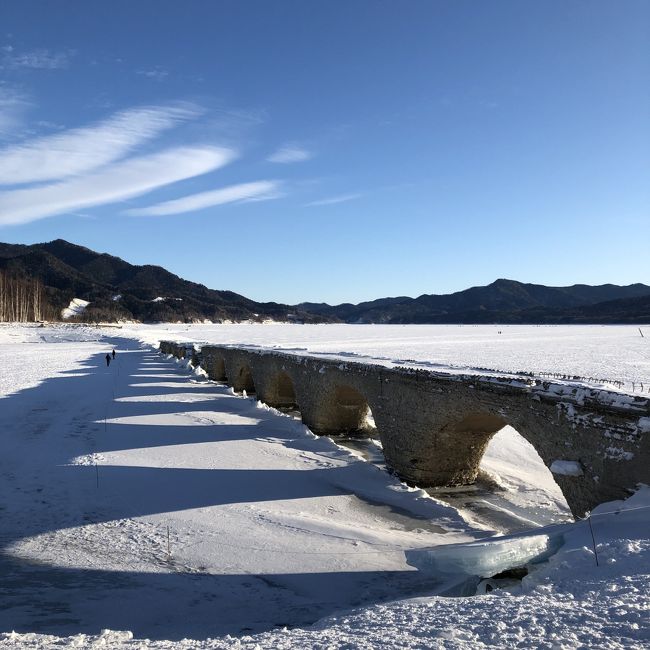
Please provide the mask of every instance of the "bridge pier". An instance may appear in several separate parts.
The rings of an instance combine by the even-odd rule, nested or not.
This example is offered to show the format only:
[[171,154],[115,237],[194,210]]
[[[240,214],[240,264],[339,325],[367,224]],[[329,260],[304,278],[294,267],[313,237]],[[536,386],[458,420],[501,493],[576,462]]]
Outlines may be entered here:
[[299,406],[303,423],[318,435],[336,435],[353,433],[368,429],[367,417],[369,412],[369,405],[365,398],[359,391],[348,385],[338,386],[328,385],[323,381],[321,386],[317,392],[313,393],[298,389],[299,401]]
[[[501,419],[486,415],[469,416],[459,423],[425,413],[402,418],[398,422],[388,422],[380,415],[376,416],[379,435],[387,462],[405,482],[422,487],[455,486],[472,484],[476,479],[483,454],[492,436],[504,426]],[[408,439],[403,435],[408,430]]]
[[257,391],[251,365],[251,356],[242,350],[227,348],[220,351],[210,347],[211,354],[220,353],[224,361],[224,366],[227,383],[232,387],[235,392],[241,392],[245,391],[249,394],[256,393]]
[[275,408],[282,409],[293,409],[297,407],[298,401],[296,395],[296,388],[293,374],[283,361],[272,356],[267,358],[259,355],[252,355],[250,360],[256,388],[256,395],[259,400]]
[[459,383],[449,382],[445,385],[431,379],[429,373],[396,374],[384,371],[377,408],[373,412],[387,462],[407,483],[424,487],[465,485],[475,482],[483,454],[492,436],[508,423],[482,392]]
[[214,381],[223,382],[227,380],[224,360],[223,355],[216,351],[209,352],[207,349],[201,351],[200,364],[207,374],[209,378]]

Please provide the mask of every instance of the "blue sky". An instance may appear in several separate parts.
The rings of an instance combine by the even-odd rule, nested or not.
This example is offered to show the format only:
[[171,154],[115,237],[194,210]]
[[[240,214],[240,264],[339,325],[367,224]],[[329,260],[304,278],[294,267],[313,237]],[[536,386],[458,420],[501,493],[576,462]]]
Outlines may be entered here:
[[159,264],[179,275],[217,289],[229,289],[258,300],[354,302],[385,296],[451,292],[502,278],[553,285],[650,282],[650,54],[650,2],[646,1],[334,1],[118,1],[105,2],[8,0],[0,4],[0,242],[31,243],[61,238],[141,264]]

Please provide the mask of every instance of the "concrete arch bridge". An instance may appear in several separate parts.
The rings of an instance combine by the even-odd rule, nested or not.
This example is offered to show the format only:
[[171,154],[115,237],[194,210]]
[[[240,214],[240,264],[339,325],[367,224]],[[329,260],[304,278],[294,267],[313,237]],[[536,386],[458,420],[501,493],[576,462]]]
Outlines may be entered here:
[[259,400],[275,408],[299,408],[303,422],[316,434],[331,435],[363,429],[370,408],[388,465],[408,484],[424,487],[471,484],[476,478],[481,458],[492,436],[508,424],[533,445],[544,462],[551,469],[574,515],[581,516],[600,503],[625,497],[640,483],[650,483],[650,402],[648,398],[526,377],[446,373],[321,358],[263,349],[210,345],[195,346],[161,340],[160,351],[181,358],[190,357],[215,381],[227,382],[235,391],[254,392]]

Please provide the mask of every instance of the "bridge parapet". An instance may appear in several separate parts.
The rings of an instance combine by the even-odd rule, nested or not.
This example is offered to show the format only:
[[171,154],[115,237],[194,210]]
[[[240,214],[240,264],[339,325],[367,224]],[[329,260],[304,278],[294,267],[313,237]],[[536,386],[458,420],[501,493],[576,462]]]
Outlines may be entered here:
[[237,391],[256,392],[257,398],[273,407],[298,407],[303,421],[315,434],[326,435],[366,429],[370,409],[388,465],[408,483],[422,487],[469,484],[475,480],[484,451],[495,432],[509,424],[534,446],[548,468],[557,460],[572,461],[578,475],[554,474],[574,514],[580,516],[601,502],[625,497],[639,482],[650,483],[650,399],[538,379],[456,374],[321,358],[265,349],[209,345],[190,353],[186,345],[163,340],[160,351],[182,358],[193,356],[212,380],[225,381]]

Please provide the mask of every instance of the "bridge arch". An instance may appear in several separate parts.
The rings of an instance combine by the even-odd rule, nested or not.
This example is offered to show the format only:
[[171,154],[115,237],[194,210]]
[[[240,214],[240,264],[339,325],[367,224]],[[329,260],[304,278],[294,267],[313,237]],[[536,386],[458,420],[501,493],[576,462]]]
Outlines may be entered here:
[[470,484],[474,482],[478,474],[481,460],[490,441],[494,435],[509,423],[503,416],[484,411],[470,411],[454,421],[449,422],[439,430],[439,441],[445,449],[445,453],[439,454],[436,460],[437,484],[442,484],[450,486]]
[[215,381],[227,381],[227,376],[226,371],[225,360],[222,355],[215,354],[211,355],[207,364],[207,369],[208,377]]
[[292,378],[286,370],[280,370],[272,375],[268,384],[265,388],[264,401],[270,405],[276,408],[294,409],[298,408],[298,404],[294,382]]
[[491,438],[481,460],[478,480],[489,480],[495,475],[509,482],[518,483],[525,487],[524,501],[528,501],[536,492],[539,497],[543,497],[548,511],[566,516],[569,507],[567,497],[562,487],[561,477],[553,473],[540,454],[539,449],[509,424]]
[[[512,463],[521,460],[546,487],[531,483],[531,487],[538,488],[551,495],[558,505],[558,514],[567,503],[575,515],[580,513],[574,503],[575,477],[563,477],[551,473],[550,466],[554,459],[571,454],[565,446],[562,451],[564,456],[548,441],[532,420],[519,417],[514,413],[474,404],[465,409],[458,408],[454,411],[442,408],[438,411],[423,410],[407,422],[402,422],[400,427],[402,431],[408,427],[412,436],[407,445],[401,437],[396,438],[389,419],[382,418],[379,428],[379,432],[387,462],[407,483],[424,488],[448,487],[470,485],[477,481],[486,452],[495,436],[507,427],[510,429],[508,437],[511,443],[519,439],[520,458],[507,458],[512,472]],[[530,480],[522,477],[522,483]],[[484,480],[490,478],[484,474]]]
[[369,430],[374,422],[369,402],[359,390],[348,384],[337,384],[325,405],[331,430],[340,433],[354,433]]

